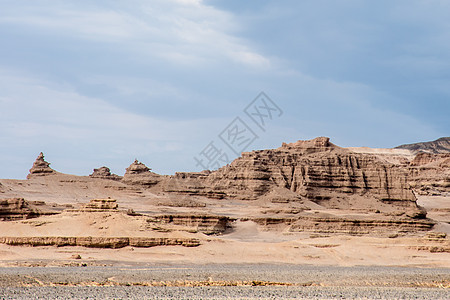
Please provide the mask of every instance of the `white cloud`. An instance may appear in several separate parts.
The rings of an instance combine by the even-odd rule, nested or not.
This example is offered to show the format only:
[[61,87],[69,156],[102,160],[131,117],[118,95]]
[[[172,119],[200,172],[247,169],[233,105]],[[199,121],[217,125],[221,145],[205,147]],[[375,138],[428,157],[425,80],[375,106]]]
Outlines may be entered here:
[[225,59],[240,63],[249,68],[258,67],[268,67],[270,59],[251,47],[244,39],[232,35],[238,29],[237,22],[232,15],[204,4],[200,1],[178,0],[169,1],[165,0],[150,1],[137,0],[119,4],[91,5],[84,7],[61,3],[54,5],[43,5],[37,1],[32,3],[28,2],[23,10],[18,9],[10,10],[6,8],[0,14],[0,23],[10,26],[26,26],[31,27],[37,32],[71,38],[75,37],[95,43],[104,42],[116,44],[116,46],[147,57],[162,58],[173,63],[181,63],[190,65],[211,63]]
[[113,136],[123,140],[142,140],[148,142],[160,143],[166,141],[183,140],[183,135],[179,130],[188,127],[196,128],[200,124],[195,124],[196,121],[169,121],[128,112],[113,105],[101,99],[80,95],[69,86],[63,86],[37,79],[23,73],[0,69],[0,88],[2,96],[0,98],[0,110],[2,114],[0,121],[0,128],[10,128],[10,133],[6,130],[3,134],[8,134],[13,138],[31,138],[37,135],[43,135],[49,138],[92,140]]
[[243,51],[233,52],[235,53],[230,53],[230,56],[235,60],[243,63],[250,66],[267,69],[271,66],[270,60],[263,56],[253,52],[249,52],[244,50]]

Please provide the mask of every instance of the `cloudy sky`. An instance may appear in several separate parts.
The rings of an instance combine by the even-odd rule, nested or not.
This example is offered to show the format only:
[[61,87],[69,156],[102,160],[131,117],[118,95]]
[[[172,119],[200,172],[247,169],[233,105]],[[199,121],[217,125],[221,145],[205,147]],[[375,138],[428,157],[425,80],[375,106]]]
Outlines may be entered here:
[[[105,165],[121,176],[135,157],[160,174],[172,174],[176,171],[197,171],[202,168],[195,161],[211,142],[231,159],[236,157],[218,136],[238,116],[258,137],[245,150],[279,147],[282,143],[328,135],[335,144],[343,146],[393,147],[399,144],[432,140],[450,134],[450,1],[436,0],[373,1],[353,0],[265,0],[251,1],[229,0],[145,0],[110,1],[0,0],[0,178],[24,178],[39,152],[43,151],[55,170],[66,173],[88,175],[95,168]],[[263,90],[282,111],[269,118],[263,131],[243,111]]]

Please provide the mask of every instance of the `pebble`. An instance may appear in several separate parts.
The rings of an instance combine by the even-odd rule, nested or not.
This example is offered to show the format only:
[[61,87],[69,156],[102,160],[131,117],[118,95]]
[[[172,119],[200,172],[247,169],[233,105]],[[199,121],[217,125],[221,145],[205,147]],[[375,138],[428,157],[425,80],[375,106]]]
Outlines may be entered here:
[[[0,268],[0,299],[151,299],[202,299],[206,298],[223,299],[383,299],[450,299],[450,269],[442,268],[365,267],[345,267],[300,265],[230,264],[216,264],[212,265],[180,265],[93,267],[22,267]],[[261,281],[287,283],[291,283],[295,286],[228,286],[224,287],[208,286],[193,287],[139,286],[138,284],[153,282],[172,281],[202,281]],[[113,282],[117,286],[93,286],[97,284],[107,284]],[[440,282],[443,286],[439,287]]]

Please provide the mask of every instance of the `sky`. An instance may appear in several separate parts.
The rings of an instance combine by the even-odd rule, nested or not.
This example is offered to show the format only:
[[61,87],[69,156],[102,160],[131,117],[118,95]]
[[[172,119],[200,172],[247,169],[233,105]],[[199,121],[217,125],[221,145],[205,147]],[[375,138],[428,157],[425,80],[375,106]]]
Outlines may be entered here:
[[[199,171],[209,162],[205,167],[212,168],[231,161],[242,151],[280,147],[281,143],[327,136],[338,146],[394,147],[401,144],[433,140],[450,134],[450,1],[440,0],[327,0],[260,0],[256,1],[220,0],[139,0],[113,1],[0,0],[0,178],[24,178],[41,150],[56,171],[87,176],[95,168],[106,166],[120,176],[136,158],[160,174],[173,174],[177,171]],[[253,137],[230,140],[243,130]],[[259,115],[250,113],[259,107]]]

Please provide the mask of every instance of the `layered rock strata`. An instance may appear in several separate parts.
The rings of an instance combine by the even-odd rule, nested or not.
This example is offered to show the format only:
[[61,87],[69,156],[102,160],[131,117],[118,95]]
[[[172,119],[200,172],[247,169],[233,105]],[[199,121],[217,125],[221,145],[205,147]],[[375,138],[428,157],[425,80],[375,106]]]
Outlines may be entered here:
[[343,218],[313,218],[303,218],[294,223],[290,228],[289,231],[294,232],[303,232],[305,231],[319,233],[335,233],[357,235],[373,235],[390,233],[388,234],[391,235],[395,233],[400,234],[409,234],[418,232],[431,230],[435,224],[434,222],[417,220],[402,219],[380,220],[349,219]]
[[223,191],[219,191],[212,188],[214,187],[208,185],[208,179],[212,172],[208,170],[201,172],[178,172],[174,175],[163,181],[162,185],[163,185],[162,189],[166,192],[171,192],[179,194],[184,194],[190,196],[205,196],[209,198],[216,199],[221,199],[225,198],[227,194]]
[[45,161],[43,153],[41,152],[33,164],[32,168],[29,171],[29,173],[27,177],[28,179],[34,176],[42,176],[54,174],[57,172],[51,168],[49,162]]
[[104,211],[113,210],[117,210],[118,207],[117,200],[113,199],[91,199],[89,204],[84,205],[84,209],[91,210],[97,210]]
[[408,234],[431,230],[436,223],[428,220],[412,220],[408,218],[370,218],[354,218],[331,216],[301,216],[299,217],[266,217],[244,218],[240,221],[252,221],[259,225],[261,229],[267,231],[280,230],[292,232],[303,232],[318,233],[337,234],[364,235],[380,236],[378,235]]
[[409,182],[411,186],[419,195],[438,196],[450,196],[450,153],[440,154],[423,153],[423,152],[416,155],[407,168],[409,175]]
[[67,212],[114,212],[112,213],[119,212],[125,212],[130,215],[134,214],[134,211],[131,209],[125,210],[118,210],[118,207],[117,200],[108,198],[109,199],[93,199],[88,203],[83,205],[79,208],[78,209],[74,209],[70,208],[65,210]]
[[179,230],[191,232],[201,232],[205,234],[218,234],[223,233],[232,226],[230,225],[235,219],[224,216],[206,215],[184,214],[171,214],[169,215],[158,215],[147,219],[148,227],[154,230],[168,231],[171,230]]
[[41,215],[41,212],[37,209],[33,207],[26,201],[22,198],[13,198],[7,199],[0,200],[0,221],[8,221],[19,220],[24,219],[35,218]]
[[285,195],[289,196],[281,197],[284,201],[298,201],[302,199],[307,199],[328,208],[352,208],[389,210],[394,209],[416,211],[419,216],[423,213],[416,205],[416,199],[409,186],[407,179],[407,172],[398,168],[394,165],[382,161],[373,155],[357,153],[338,147],[329,142],[329,138],[321,137],[308,141],[299,141],[295,143],[283,144],[281,148],[270,150],[262,150],[245,153],[229,165],[207,175],[182,178],[171,178],[177,181],[175,186],[184,193],[203,195],[213,198],[231,198],[243,200],[255,200],[270,195],[276,198]]
[[118,181],[122,179],[122,177],[115,174],[112,174],[109,168],[104,166],[97,169],[94,169],[92,174],[88,175],[92,178],[99,178],[103,179],[114,180]]
[[179,245],[187,247],[195,247],[200,245],[200,240],[193,238],[181,238],[159,237],[64,237],[53,236],[49,237],[0,237],[0,244],[5,244],[15,246],[20,246],[24,245],[33,246],[56,246],[60,247],[65,246],[79,246],[93,248],[110,248],[114,249],[121,248],[128,246],[139,247],[170,246]]
[[144,164],[140,162],[136,159],[126,170],[126,172],[123,177],[122,182],[129,184],[147,186],[151,186],[155,185],[162,180],[163,176],[160,175],[153,172]]

